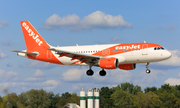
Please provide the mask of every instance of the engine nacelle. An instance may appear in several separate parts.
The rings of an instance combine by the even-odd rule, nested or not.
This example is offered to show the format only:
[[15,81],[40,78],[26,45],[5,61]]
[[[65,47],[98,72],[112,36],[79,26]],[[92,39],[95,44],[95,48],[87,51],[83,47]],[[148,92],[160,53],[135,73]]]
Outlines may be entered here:
[[119,64],[118,68],[119,66],[119,69],[126,70],[134,70],[136,68],[136,64]]
[[106,58],[104,59],[100,59],[99,62],[99,66],[104,69],[116,69],[118,66],[118,59],[114,58]]

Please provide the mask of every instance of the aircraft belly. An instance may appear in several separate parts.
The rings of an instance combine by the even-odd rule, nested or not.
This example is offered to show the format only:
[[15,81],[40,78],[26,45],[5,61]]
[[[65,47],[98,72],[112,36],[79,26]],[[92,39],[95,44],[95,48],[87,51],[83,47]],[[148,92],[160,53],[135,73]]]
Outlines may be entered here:
[[65,65],[68,65],[72,64],[74,60],[72,61],[71,62],[71,58],[67,57],[60,57],[57,59]]

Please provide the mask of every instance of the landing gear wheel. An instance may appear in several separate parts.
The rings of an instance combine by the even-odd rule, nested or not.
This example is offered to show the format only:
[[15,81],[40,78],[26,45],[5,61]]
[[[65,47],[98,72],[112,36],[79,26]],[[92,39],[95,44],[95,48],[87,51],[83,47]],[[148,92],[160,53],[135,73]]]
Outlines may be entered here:
[[88,76],[92,76],[94,74],[93,70],[89,69],[89,71],[88,69],[86,73]]
[[103,68],[99,73],[100,76],[105,76],[106,74],[106,72]]
[[147,75],[148,74],[152,71],[148,69],[146,71]]

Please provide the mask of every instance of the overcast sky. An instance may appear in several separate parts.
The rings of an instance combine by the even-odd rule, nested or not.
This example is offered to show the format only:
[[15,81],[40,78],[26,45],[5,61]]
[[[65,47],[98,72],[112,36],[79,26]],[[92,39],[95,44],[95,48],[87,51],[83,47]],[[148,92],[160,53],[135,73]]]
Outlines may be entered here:
[[[93,0],[89,1],[77,0],[55,0],[51,1],[39,0],[1,0],[0,5],[0,95],[4,95],[3,90],[7,88],[9,93],[14,92],[18,94],[32,89],[43,89],[48,91],[53,91],[54,93],[75,92],[79,93],[82,87],[86,90],[96,87],[96,88],[100,88],[104,86],[113,87],[121,83],[127,82],[132,83],[135,85],[140,85],[142,88],[155,86],[158,87],[166,83],[170,83],[170,85],[180,84],[180,16],[179,12],[180,8],[180,1],[176,0],[171,1],[169,0],[153,0],[149,1],[139,0],[116,0],[112,1],[106,0]],[[28,20],[51,46],[73,46],[77,44],[80,45],[107,44],[145,42],[155,43],[160,45],[171,51],[173,56],[168,60],[156,63],[150,63],[151,74],[145,74],[145,64],[137,64],[137,69],[130,71],[126,71],[118,69],[112,70],[107,70],[107,75],[104,77],[99,76],[98,72],[101,68],[95,67],[92,68],[95,72],[94,76],[90,77],[85,74],[89,67],[63,66],[36,61],[18,56],[9,50],[25,50],[26,48],[20,24],[21,20]]]

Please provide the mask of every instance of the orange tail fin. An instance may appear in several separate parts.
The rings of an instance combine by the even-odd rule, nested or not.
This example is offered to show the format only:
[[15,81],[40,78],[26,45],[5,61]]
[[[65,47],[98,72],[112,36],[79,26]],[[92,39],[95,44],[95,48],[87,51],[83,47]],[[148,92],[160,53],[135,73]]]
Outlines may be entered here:
[[20,21],[20,22],[22,29],[26,45],[28,51],[29,50],[33,50],[34,48],[37,49],[44,48],[48,48],[50,47],[46,42],[36,30],[30,23],[29,21]]

